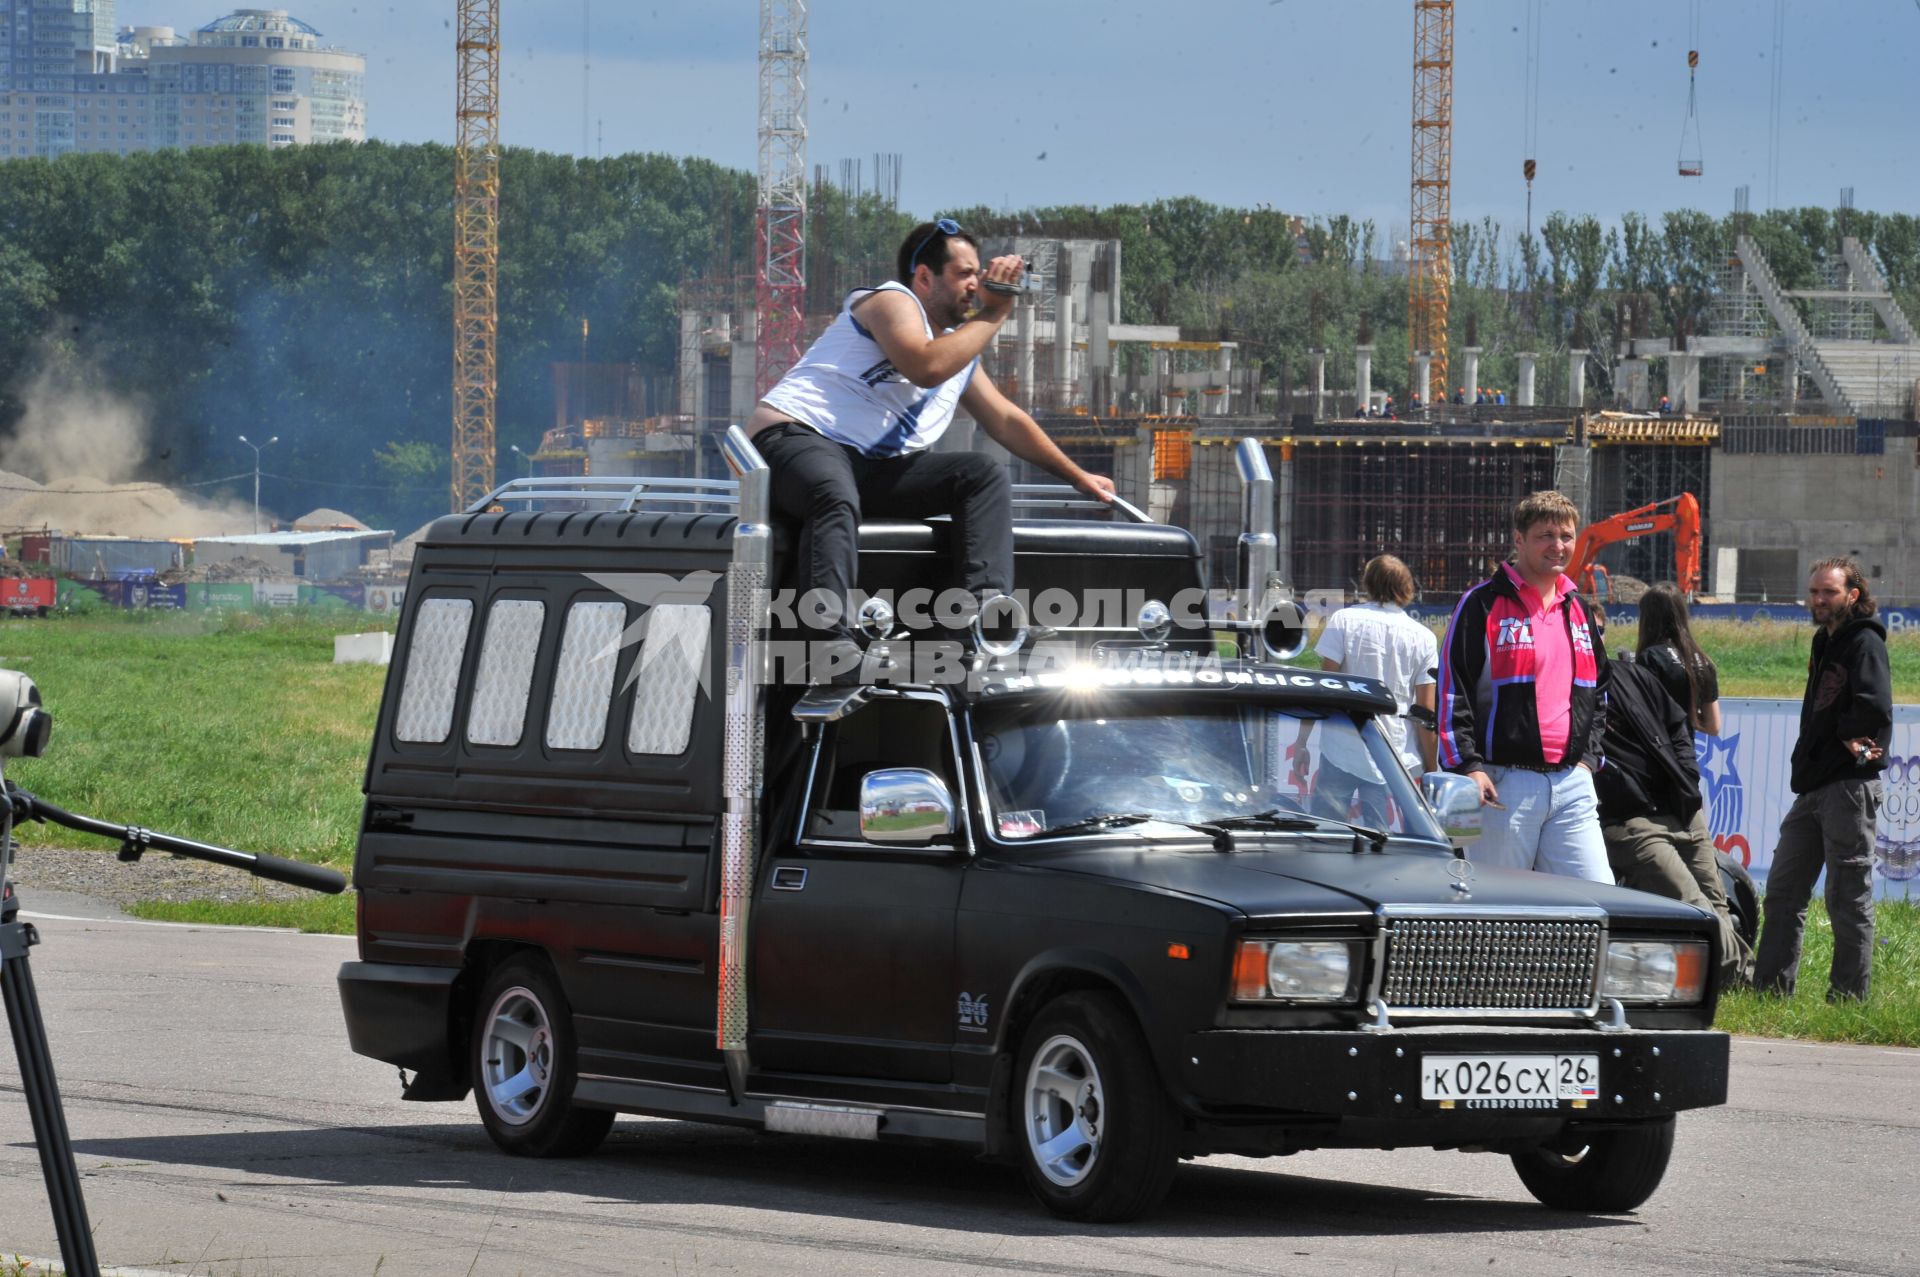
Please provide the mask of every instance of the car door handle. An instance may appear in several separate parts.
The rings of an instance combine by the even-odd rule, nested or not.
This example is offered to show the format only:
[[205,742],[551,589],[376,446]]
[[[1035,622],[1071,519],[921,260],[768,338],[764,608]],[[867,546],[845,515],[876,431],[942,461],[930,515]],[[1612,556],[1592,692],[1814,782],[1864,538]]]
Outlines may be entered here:
[[807,868],[802,866],[781,865],[775,867],[772,872],[771,889],[782,891],[799,891],[804,889],[807,876]]

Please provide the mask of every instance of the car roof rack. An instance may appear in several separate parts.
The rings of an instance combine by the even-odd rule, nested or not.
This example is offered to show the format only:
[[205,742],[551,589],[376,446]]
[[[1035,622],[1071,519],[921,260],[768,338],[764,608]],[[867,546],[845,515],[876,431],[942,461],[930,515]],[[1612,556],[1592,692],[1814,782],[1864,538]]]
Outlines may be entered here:
[[483,513],[492,507],[524,502],[530,510],[536,503],[555,501],[591,503],[591,508],[631,513],[670,504],[711,507],[711,512],[732,513],[739,507],[739,481],[689,478],[584,475],[580,476],[538,476],[515,479],[501,485],[468,507],[465,514]]
[[[522,477],[501,484],[466,509],[467,514],[481,514],[496,506],[506,507],[522,503],[527,510],[548,502],[586,503],[586,508],[626,513],[671,509],[684,512],[734,514],[739,509],[739,482],[735,479],[703,479],[674,477],[581,475]],[[1068,484],[1012,484],[1012,508],[1018,512],[1046,509],[1107,511],[1137,523],[1155,522],[1144,511],[1116,495],[1110,504],[1089,496]]]

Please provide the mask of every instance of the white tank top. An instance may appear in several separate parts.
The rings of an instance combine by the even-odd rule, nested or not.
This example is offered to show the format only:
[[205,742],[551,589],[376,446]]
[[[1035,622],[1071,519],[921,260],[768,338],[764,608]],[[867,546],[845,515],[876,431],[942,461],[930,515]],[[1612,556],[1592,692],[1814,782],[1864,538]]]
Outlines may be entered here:
[[923,327],[929,340],[935,335],[918,298],[897,280],[850,292],[839,314],[790,371],[762,398],[765,403],[827,437],[875,458],[898,456],[930,447],[945,431],[980,361],[976,358],[955,375],[932,389],[923,389],[899,374],[866,327],[852,315],[852,304],[878,291],[900,291],[921,307]]

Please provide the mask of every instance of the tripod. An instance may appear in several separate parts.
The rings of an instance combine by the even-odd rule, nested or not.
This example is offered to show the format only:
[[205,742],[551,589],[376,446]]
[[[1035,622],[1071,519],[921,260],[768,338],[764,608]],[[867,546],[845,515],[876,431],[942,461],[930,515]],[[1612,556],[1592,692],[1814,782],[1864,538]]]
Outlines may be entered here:
[[33,924],[18,921],[19,900],[6,876],[15,850],[11,831],[16,820],[43,820],[94,835],[120,839],[119,860],[133,862],[148,850],[167,851],[249,870],[259,876],[335,895],[345,888],[345,879],[333,870],[263,854],[248,853],[70,813],[46,803],[1,777],[5,796],[0,798],[0,989],[20,1071],[63,1264],[69,1277],[98,1277],[99,1266],[29,960],[29,949],[41,941]]

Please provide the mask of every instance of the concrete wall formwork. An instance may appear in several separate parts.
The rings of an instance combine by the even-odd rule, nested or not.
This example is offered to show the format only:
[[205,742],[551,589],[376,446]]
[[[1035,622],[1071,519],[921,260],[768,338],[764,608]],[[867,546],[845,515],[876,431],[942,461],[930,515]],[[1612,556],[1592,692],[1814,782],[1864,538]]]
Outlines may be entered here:
[[1740,551],[1739,589],[1743,597],[1756,592],[1752,584],[1765,576],[1769,595],[1776,597],[1784,584],[1803,593],[1808,567],[1820,558],[1838,554],[1854,554],[1868,574],[1877,597],[1889,605],[1920,601],[1920,439],[1889,439],[1885,453],[1865,455],[1730,455],[1716,448],[1711,469],[1713,545]]

